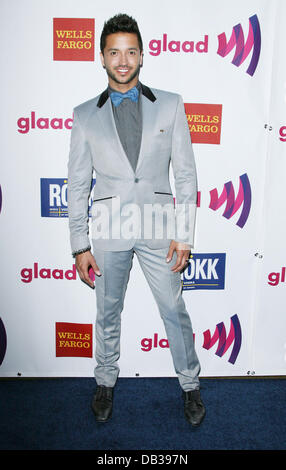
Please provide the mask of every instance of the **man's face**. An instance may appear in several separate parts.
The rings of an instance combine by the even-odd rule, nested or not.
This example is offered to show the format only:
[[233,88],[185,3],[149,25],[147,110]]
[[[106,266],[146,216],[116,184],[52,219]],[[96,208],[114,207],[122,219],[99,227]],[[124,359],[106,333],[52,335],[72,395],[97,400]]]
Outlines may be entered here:
[[113,88],[124,92],[130,89],[137,84],[140,69],[143,59],[143,52],[140,52],[137,35],[134,33],[116,33],[106,36],[106,45],[104,49],[104,54],[100,53],[102,65],[105,66],[109,79],[109,85]]

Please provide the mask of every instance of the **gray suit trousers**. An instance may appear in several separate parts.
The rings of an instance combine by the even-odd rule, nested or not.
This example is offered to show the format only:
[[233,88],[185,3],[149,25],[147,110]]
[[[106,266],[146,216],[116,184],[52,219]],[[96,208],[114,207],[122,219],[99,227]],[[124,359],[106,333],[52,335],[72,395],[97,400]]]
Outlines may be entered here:
[[96,348],[95,355],[97,364],[94,371],[97,384],[111,387],[115,385],[119,372],[118,362],[120,354],[121,313],[123,308],[124,300],[134,253],[137,255],[139,263],[152,292],[164,324],[174,366],[180,385],[185,392],[199,388],[199,378],[200,366],[194,346],[192,324],[181,293],[181,282],[180,273],[175,273],[170,269],[176,260],[176,253],[174,253],[172,261],[167,264],[166,259],[168,248],[154,249],[148,248],[143,240],[137,240],[132,250],[112,252],[108,251],[94,250],[94,256],[102,274],[100,278],[96,276],[96,300],[97,304],[96,333]]

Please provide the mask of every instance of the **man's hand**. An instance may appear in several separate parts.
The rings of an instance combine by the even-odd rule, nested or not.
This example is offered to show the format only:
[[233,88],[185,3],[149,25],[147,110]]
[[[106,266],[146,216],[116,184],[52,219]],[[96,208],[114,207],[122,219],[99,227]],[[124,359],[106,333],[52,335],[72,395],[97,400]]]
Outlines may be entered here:
[[77,270],[82,281],[88,284],[89,286],[94,287],[94,282],[90,279],[89,274],[89,268],[91,267],[96,275],[100,276],[101,274],[99,269],[93,256],[90,251],[89,251],[76,255],[75,262]]
[[170,269],[174,272],[179,272],[183,270],[185,268],[189,258],[190,252],[190,247],[189,245],[172,240],[170,244],[169,250],[167,255],[166,262],[170,262],[173,256],[174,251],[176,251],[177,255],[177,259],[175,265]]

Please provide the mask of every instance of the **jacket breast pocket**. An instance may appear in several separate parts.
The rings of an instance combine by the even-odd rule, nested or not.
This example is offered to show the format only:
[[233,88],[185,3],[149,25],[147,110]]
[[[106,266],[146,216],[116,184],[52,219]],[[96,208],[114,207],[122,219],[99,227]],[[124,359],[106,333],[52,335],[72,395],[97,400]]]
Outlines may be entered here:
[[153,137],[154,140],[152,146],[157,146],[158,151],[159,150],[165,150],[171,148],[171,135],[169,129],[163,127],[158,130],[159,129],[157,129]]

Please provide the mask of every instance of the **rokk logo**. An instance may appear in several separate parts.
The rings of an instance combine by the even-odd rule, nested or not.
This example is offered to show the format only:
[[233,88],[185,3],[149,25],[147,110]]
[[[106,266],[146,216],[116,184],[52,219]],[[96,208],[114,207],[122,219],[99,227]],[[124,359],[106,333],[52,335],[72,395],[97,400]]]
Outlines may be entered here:
[[92,357],[92,324],[83,324],[71,323],[57,322],[55,330],[56,330],[56,357]]
[[[64,217],[68,217],[67,187],[68,182],[67,178],[41,178],[40,182],[41,198],[41,217],[55,217],[59,218]],[[91,207],[92,201],[90,197],[89,207]],[[91,190],[95,183],[95,179],[93,179],[92,186]]]
[[217,189],[210,190],[210,195],[211,199],[210,203],[209,208],[215,211],[218,209],[226,202],[226,206],[222,216],[229,219],[236,213],[242,205],[242,210],[239,218],[236,224],[241,228],[243,228],[247,221],[250,212],[251,204],[251,188],[249,180],[247,174],[242,174],[239,179],[239,188],[238,193],[236,198],[235,195],[233,184],[231,181],[225,183],[221,194],[218,198],[218,193]]
[[249,30],[247,39],[245,44],[243,29],[240,23],[233,27],[232,33],[229,41],[227,42],[225,33],[218,34],[218,48],[217,53],[222,57],[224,57],[230,53],[234,47],[236,47],[234,57],[231,63],[238,67],[246,60],[252,49],[252,55],[250,63],[246,71],[251,76],[253,76],[256,70],[260,56],[261,44],[261,34],[260,27],[257,15],[256,14],[249,18]]
[[196,253],[191,255],[188,265],[181,276],[183,290],[200,289],[208,289],[213,290],[220,289],[224,289],[225,285],[225,267],[226,253],[208,253],[200,254]]
[[41,217],[68,217],[67,196],[67,179],[61,178],[41,178],[40,182],[41,192]]
[[218,342],[218,345],[215,354],[221,357],[225,354],[233,343],[232,351],[230,356],[228,360],[231,364],[235,363],[239,353],[241,347],[242,339],[242,333],[238,315],[231,316],[231,320],[230,331],[227,337],[226,332],[225,326],[223,322],[217,324],[213,335],[212,337],[209,330],[204,331],[204,341],[203,348],[208,350],[214,346],[214,344]]
[[7,337],[5,328],[2,320],[0,317],[0,367],[5,357],[7,346]]
[[56,61],[94,61],[94,19],[76,18],[53,18],[53,59]]
[[184,105],[191,136],[192,142],[193,143],[220,144],[221,128],[222,108],[222,104],[193,104],[185,103]]

